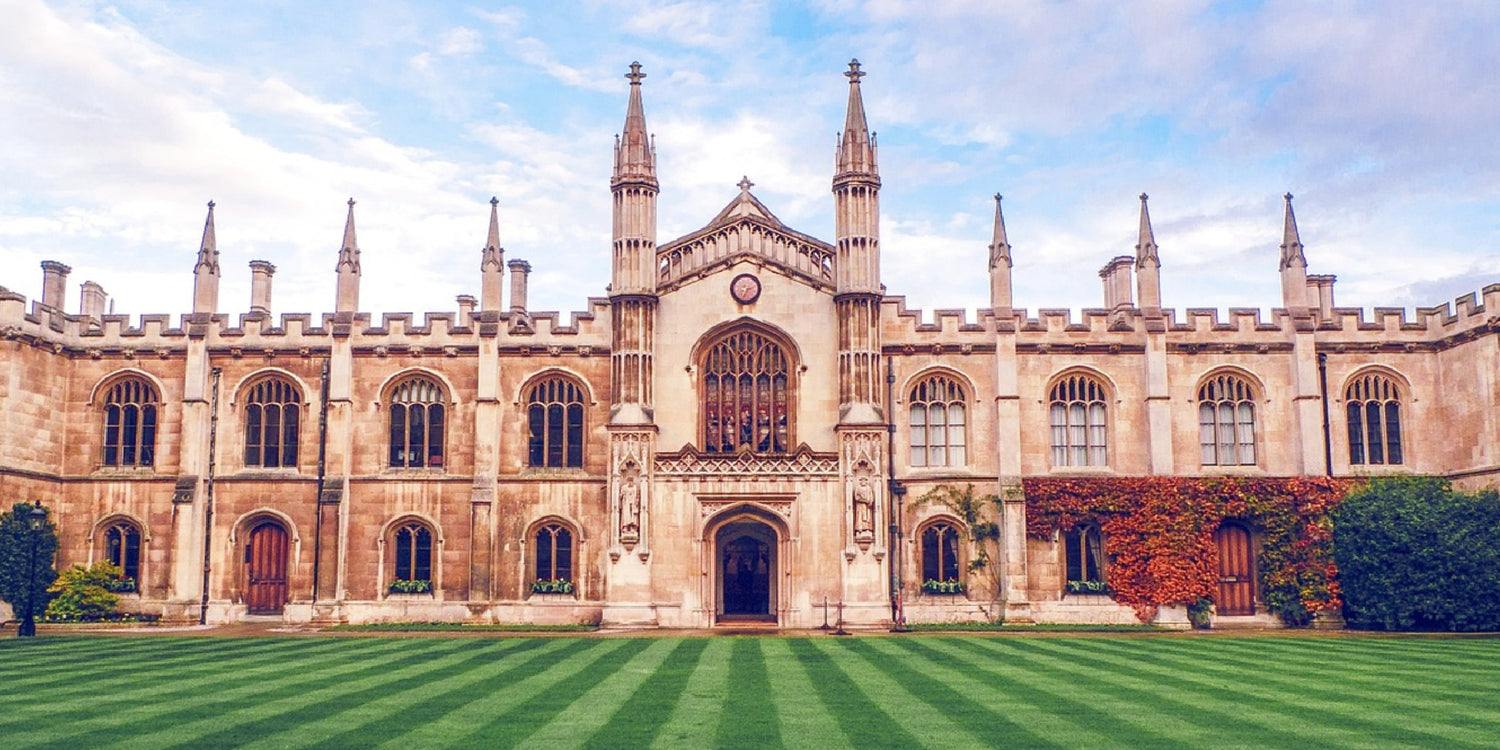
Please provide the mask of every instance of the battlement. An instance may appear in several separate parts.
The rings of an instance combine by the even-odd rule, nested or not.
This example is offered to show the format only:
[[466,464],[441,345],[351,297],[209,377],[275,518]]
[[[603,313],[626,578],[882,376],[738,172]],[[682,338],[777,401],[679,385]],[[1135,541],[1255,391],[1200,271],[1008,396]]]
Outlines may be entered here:
[[37,301],[28,302],[25,296],[0,286],[0,334],[7,338],[23,337],[61,349],[148,349],[182,347],[189,338],[206,338],[211,346],[243,346],[252,341],[255,346],[326,347],[328,339],[350,337],[362,346],[414,344],[440,347],[450,343],[472,343],[483,337],[497,337],[519,343],[545,346],[559,338],[576,345],[608,348],[608,299],[588,298],[589,310],[572,312],[567,318],[555,311],[529,312],[516,310],[500,313],[460,312],[382,313],[377,321],[371,313],[299,313],[181,314],[176,325],[171,314],[107,314],[96,316],[70,314]]

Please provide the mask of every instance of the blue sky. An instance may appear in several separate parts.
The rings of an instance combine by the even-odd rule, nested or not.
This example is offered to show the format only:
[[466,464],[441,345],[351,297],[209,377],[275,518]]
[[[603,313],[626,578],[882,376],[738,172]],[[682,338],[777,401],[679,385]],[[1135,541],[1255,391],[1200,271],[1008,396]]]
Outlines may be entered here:
[[630,61],[644,64],[646,114],[660,157],[659,243],[699,228],[738,192],[734,184],[748,174],[758,197],[792,227],[832,241],[832,145],[842,121],[849,58],[862,60],[867,115],[881,142],[883,271],[889,291],[924,309],[988,306],[986,266],[994,193],[1002,192],[1015,263],[1015,304],[1031,309],[1100,306],[1099,267],[1134,247],[1139,193],[1147,192],[1162,260],[1163,303],[1170,307],[1275,307],[1282,193],[1292,191],[1311,272],[1336,274],[1341,306],[1431,306],[1500,281],[1500,77],[1494,74],[1500,7],[1492,2],[924,2],[837,0],[804,3],[657,1],[556,3],[318,2],[0,2],[0,225],[0,286],[39,297],[42,259],[70,264],[69,311],[84,279],[102,283],[119,313],[187,312],[206,201],[215,200],[222,269],[221,311],[248,311],[250,259],[276,264],[274,312],[330,311],[346,200],[354,196],[364,275],[360,307],[372,312],[452,311],[456,294],[476,294],[490,198],[497,195],[506,255],[532,263],[531,309],[578,311],[608,283],[610,157],[623,118]]

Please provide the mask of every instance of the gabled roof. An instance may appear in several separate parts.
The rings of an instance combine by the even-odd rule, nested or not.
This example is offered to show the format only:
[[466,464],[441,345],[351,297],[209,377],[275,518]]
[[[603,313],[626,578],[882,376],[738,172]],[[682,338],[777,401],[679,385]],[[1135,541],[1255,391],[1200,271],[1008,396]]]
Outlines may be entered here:
[[[661,264],[660,288],[672,286],[677,282],[706,274],[747,256],[755,258],[763,265],[779,267],[790,276],[803,278],[816,288],[833,285],[834,245],[788,227],[749,191],[752,185],[747,178],[739,182],[740,192],[705,227],[658,246],[657,257]],[[746,236],[753,236],[755,241],[743,241]]]

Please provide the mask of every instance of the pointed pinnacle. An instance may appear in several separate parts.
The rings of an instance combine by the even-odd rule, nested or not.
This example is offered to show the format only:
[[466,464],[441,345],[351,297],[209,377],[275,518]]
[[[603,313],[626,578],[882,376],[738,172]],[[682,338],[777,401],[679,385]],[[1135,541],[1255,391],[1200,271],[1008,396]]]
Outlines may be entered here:
[[205,225],[195,268],[195,272],[206,267],[209,273],[217,274],[219,269],[219,255],[216,245],[216,234],[214,216],[215,201],[210,200],[207,204],[208,210]]
[[995,211],[992,241],[990,247],[992,268],[1002,259],[1007,266],[1012,265],[1010,247],[1008,241],[1001,203],[1003,196],[997,192],[994,196],[995,200]]
[[1284,269],[1296,262],[1300,262],[1305,269],[1307,264],[1292,204],[1293,195],[1289,192],[1284,195],[1285,205],[1283,241],[1281,248],[1280,268]]
[[1136,245],[1137,254],[1137,264],[1147,260],[1156,260],[1159,264],[1158,249],[1154,239],[1154,232],[1152,227],[1147,204],[1148,198],[1147,193],[1141,193],[1139,197],[1141,202],[1140,222],[1138,236],[1138,241]]

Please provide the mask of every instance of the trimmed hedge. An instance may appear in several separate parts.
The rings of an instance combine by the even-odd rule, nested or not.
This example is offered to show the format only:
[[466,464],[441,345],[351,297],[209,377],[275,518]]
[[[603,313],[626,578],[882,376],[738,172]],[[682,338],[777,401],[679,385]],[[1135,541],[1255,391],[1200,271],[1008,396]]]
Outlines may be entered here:
[[1493,490],[1472,494],[1454,491],[1445,479],[1429,477],[1378,478],[1351,493],[1333,512],[1334,553],[1345,600],[1345,617],[1350,627],[1389,630],[1500,631],[1500,496]]

